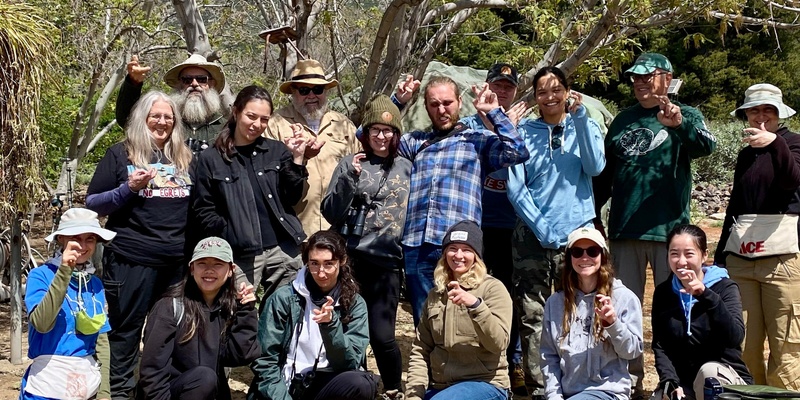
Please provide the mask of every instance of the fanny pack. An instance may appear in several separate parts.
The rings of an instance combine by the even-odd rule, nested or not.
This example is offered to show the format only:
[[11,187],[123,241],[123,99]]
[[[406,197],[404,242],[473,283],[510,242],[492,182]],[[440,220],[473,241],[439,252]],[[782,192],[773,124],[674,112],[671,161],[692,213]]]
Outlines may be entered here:
[[86,400],[95,395],[99,387],[101,379],[99,366],[92,355],[80,357],[75,356],[43,355],[35,358],[30,366],[26,386],[21,389],[30,394],[43,397],[70,400]]
[[735,219],[730,231],[730,235],[725,245],[725,251],[747,258],[755,258],[788,254],[800,253],[798,246],[798,215],[788,214],[745,214]]

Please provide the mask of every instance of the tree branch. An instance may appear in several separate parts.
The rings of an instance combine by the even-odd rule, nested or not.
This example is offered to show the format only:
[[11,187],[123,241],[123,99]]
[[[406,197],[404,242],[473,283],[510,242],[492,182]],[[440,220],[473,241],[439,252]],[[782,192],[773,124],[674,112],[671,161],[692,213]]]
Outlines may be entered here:
[[421,25],[427,25],[437,18],[448,13],[455,12],[465,9],[472,8],[501,8],[510,7],[506,0],[460,0],[452,3],[446,3],[428,12],[423,20]]

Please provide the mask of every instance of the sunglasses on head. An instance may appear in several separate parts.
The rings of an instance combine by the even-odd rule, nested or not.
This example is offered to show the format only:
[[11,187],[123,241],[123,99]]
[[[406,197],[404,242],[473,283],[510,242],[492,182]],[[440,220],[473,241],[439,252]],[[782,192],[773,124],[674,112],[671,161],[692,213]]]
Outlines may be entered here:
[[195,80],[200,84],[206,84],[209,80],[209,76],[205,75],[184,75],[186,76],[181,76],[180,78],[183,84],[187,85],[191,85]]
[[296,87],[296,89],[300,95],[305,96],[310,95],[308,94],[312,92],[316,95],[320,95],[324,92],[325,88],[325,87],[321,85],[317,85],[317,86],[310,87],[306,86]]
[[583,257],[584,253],[592,258],[596,257],[602,253],[602,248],[599,246],[592,246],[586,249],[578,247],[573,247],[569,249],[570,255],[574,258],[579,258]]

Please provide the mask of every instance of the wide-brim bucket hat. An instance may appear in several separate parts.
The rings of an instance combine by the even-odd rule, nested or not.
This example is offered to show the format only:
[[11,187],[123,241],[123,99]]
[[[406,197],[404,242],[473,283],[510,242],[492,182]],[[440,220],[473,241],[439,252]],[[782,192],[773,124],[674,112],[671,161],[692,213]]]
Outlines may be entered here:
[[326,90],[337,86],[338,82],[336,79],[330,80],[325,79],[324,69],[318,60],[308,59],[306,60],[300,60],[292,72],[290,79],[284,82],[280,86],[280,92],[287,94],[291,94],[292,92],[291,86],[298,83],[310,85],[324,85]]
[[203,56],[199,54],[192,54],[188,59],[183,62],[172,67],[164,76],[164,82],[174,89],[180,89],[181,85],[180,74],[183,69],[190,67],[197,67],[207,70],[214,80],[214,87],[218,92],[222,91],[225,85],[225,77],[221,66],[214,62],[210,62]]
[[776,108],[780,119],[785,119],[790,117],[796,113],[792,108],[783,103],[782,92],[779,88],[771,84],[761,83],[750,86],[745,92],[745,98],[743,104],[730,113],[730,115],[746,120],[745,110],[751,108],[761,105],[770,105]]
[[102,228],[100,225],[97,213],[88,209],[82,208],[71,208],[62,214],[59,222],[58,229],[44,239],[49,242],[55,240],[57,236],[74,236],[86,233],[92,233],[98,236],[104,242],[108,242],[116,236],[115,232]]

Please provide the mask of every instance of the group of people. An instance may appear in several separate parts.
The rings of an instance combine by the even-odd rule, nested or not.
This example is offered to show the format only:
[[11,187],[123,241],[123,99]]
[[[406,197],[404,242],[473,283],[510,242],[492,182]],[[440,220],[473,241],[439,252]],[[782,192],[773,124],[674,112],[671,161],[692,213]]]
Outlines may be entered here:
[[[489,69],[485,85],[472,88],[477,114],[461,118],[461,87],[447,76],[431,76],[425,85],[408,76],[391,96],[377,95],[366,104],[360,128],[327,106],[327,92],[336,86],[316,60],[301,60],[279,91],[291,97],[290,105],[275,111],[269,91],[255,84],[241,89],[229,108],[220,97],[226,81],[221,67],[197,54],[168,70],[163,79],[176,92],[141,91],[149,69],[133,57],[117,101],[117,118],[125,127],[125,139],[108,150],[89,185],[85,209],[68,209],[52,237],[61,247],[52,259],[30,273],[26,297],[31,365],[23,378],[20,399],[130,399],[230,399],[225,367],[250,365],[254,374],[247,399],[375,399],[379,378],[365,370],[367,345],[373,348],[385,399],[509,399],[512,393],[526,392],[534,399],[612,399],[642,397],[643,366],[642,305],[647,264],[654,270],[653,346],[660,381],[655,396],[697,399],[707,376],[728,384],[758,383],[800,390],[800,369],[792,362],[800,356],[800,301],[791,289],[800,271],[798,243],[800,203],[800,138],[779,123],[795,112],[783,103],[779,88],[765,83],[752,86],[734,115],[747,122],[722,238],[710,266],[705,232],[689,223],[690,160],[710,154],[716,144],[699,111],[666,97],[674,67],[664,55],[645,52],[626,73],[639,103],[619,113],[607,129],[558,67],[544,67],[532,77],[539,118],[526,117],[527,105],[516,101],[519,77],[512,65],[500,63]],[[411,351],[405,386],[395,328],[403,275],[417,331]],[[432,127],[404,133],[400,112],[419,90]],[[91,258],[98,243],[104,243],[102,279],[95,276]],[[607,231],[598,210],[610,199]],[[764,339],[769,339],[770,359],[764,368]],[[109,217],[103,229],[98,216]]]

